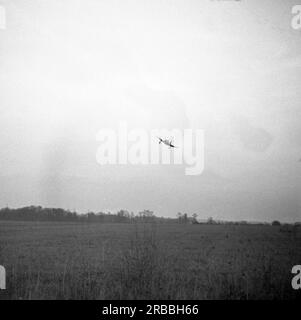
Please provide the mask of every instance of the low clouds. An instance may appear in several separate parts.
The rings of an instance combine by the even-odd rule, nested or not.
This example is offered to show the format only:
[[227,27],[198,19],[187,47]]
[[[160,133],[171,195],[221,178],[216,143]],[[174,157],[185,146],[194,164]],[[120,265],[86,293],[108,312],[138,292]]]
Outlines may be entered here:
[[272,143],[274,138],[268,131],[263,128],[255,126],[246,118],[241,116],[236,116],[231,118],[231,125],[233,129],[234,134],[239,137],[240,141],[245,148],[251,151],[256,152],[265,152],[269,148]]

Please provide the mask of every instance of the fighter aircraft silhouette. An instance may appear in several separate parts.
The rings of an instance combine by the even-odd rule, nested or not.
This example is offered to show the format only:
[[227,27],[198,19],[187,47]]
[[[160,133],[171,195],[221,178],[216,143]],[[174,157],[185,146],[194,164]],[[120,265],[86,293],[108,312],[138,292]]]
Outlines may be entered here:
[[170,147],[168,148],[177,148],[174,144],[173,146],[172,139],[168,140],[169,139],[162,139],[161,137],[157,137],[159,140],[159,144],[163,143],[168,146]]

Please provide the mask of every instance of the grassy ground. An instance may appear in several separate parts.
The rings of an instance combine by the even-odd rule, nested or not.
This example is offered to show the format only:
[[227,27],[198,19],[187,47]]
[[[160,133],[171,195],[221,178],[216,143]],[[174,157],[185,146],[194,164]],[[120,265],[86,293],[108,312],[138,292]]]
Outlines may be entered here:
[[5,266],[7,274],[7,289],[4,296],[2,289],[2,298],[15,299],[295,299],[299,293],[291,289],[292,265],[301,264],[301,229],[286,229],[282,227],[242,225],[192,225],[170,224],[96,224],[73,223],[11,222],[0,221],[0,264]]

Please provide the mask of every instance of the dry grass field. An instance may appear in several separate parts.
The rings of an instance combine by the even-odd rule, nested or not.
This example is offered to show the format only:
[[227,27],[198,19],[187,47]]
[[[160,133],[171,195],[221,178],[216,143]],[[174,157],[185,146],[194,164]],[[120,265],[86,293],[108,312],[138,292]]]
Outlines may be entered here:
[[288,228],[262,225],[184,225],[173,223],[156,224],[148,223],[128,223],[120,224],[44,222],[12,222],[0,221],[0,264],[5,266],[7,274],[7,291],[1,296],[7,299],[296,299],[298,293],[291,288],[291,266],[301,263],[301,230],[293,227]]

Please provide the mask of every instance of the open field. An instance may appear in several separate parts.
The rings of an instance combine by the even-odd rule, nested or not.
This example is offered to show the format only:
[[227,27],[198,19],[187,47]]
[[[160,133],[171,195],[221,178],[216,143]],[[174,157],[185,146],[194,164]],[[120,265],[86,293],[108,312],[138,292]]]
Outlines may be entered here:
[[91,223],[35,222],[12,222],[0,221],[0,264],[5,266],[7,274],[7,289],[4,298],[13,299],[293,299],[297,298],[297,292],[291,289],[291,269],[293,265],[301,263],[301,228],[288,228],[259,225],[197,225],[137,223],[111,224]]

